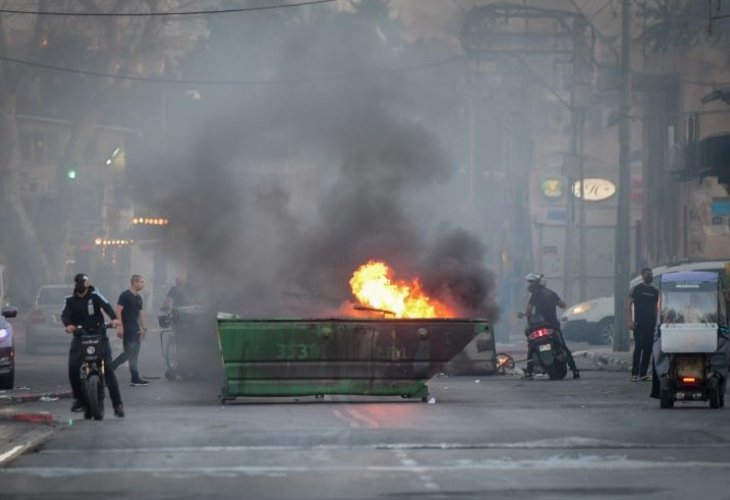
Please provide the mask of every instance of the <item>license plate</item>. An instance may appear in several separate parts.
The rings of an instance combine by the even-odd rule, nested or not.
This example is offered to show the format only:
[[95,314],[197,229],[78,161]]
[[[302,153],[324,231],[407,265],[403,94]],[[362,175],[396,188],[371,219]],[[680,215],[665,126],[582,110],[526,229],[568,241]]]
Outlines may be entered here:
[[550,351],[551,349],[551,345],[549,344],[543,344],[538,347],[539,351]]

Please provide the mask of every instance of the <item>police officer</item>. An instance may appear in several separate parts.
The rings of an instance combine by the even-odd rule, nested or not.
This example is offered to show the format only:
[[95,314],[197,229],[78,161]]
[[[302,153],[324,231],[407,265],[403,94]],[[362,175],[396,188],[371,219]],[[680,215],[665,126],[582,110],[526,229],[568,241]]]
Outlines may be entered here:
[[101,333],[104,350],[104,361],[109,369],[104,370],[106,383],[114,409],[114,414],[118,417],[125,417],[120,393],[116,377],[111,367],[111,351],[106,331],[103,311],[111,318],[113,326],[118,326],[119,322],[114,310],[107,300],[91,286],[88,276],[80,273],[74,277],[74,290],[72,295],[65,298],[65,305],[61,317],[66,332],[74,336],[69,353],[68,372],[74,399],[71,410],[75,412],[84,410],[82,382],[80,376],[80,371],[82,360],[80,332],[76,333],[78,325],[86,332]]

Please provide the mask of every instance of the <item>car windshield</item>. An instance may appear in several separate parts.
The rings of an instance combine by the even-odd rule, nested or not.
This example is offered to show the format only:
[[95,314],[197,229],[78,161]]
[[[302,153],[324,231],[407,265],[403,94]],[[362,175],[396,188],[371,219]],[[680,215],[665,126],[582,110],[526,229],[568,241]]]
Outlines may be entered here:
[[46,288],[41,288],[38,299],[38,305],[53,305],[64,304],[66,298],[70,293],[69,289],[64,287],[50,287]]
[[663,292],[661,300],[661,317],[663,323],[718,323],[718,311],[717,292],[713,291],[684,291],[672,290],[674,291]]

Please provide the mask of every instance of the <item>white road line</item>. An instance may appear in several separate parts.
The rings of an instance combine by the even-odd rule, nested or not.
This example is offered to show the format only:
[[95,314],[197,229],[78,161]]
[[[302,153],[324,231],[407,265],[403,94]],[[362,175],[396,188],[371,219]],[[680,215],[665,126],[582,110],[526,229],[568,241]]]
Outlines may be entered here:
[[380,428],[380,423],[373,419],[367,416],[360,413],[353,408],[348,408],[347,411],[353,418],[365,424],[366,427],[373,428]]
[[434,491],[441,489],[432,476],[428,474],[425,468],[418,465],[416,461],[409,457],[405,450],[401,449],[393,450],[393,453],[399,461],[401,465],[410,469],[413,473],[417,474],[419,479],[423,484],[426,489]]
[[602,474],[608,471],[673,470],[715,470],[730,471],[730,463],[720,463],[713,461],[684,461],[678,462],[643,460],[634,460],[623,457],[608,457],[588,456],[574,457],[554,456],[541,460],[489,460],[471,461],[455,464],[420,465],[416,467],[400,465],[390,466],[326,466],[256,466],[250,465],[210,467],[200,466],[178,467],[41,467],[8,468],[0,470],[0,477],[10,475],[30,475],[44,477],[61,477],[103,474],[146,474],[161,475],[210,476],[230,474],[246,474],[250,475],[331,472],[357,473],[362,471],[394,474],[419,472],[419,476],[434,473],[440,474],[467,471],[511,471],[524,473],[525,470],[551,471],[556,472],[571,470],[595,471]]
[[[622,450],[705,449],[730,449],[730,443],[683,444],[679,443],[628,443],[577,438],[566,438],[557,440],[547,440],[505,443],[486,442],[482,443],[437,442],[433,443],[380,443],[341,445],[342,444],[308,445],[247,445],[140,447],[96,449],[70,448],[47,448],[39,450],[39,454],[106,454],[171,453],[212,453],[258,451],[298,451],[321,450],[524,450],[528,449],[545,450],[553,449],[566,450]],[[338,410],[334,410],[335,415],[352,426],[360,427],[359,422],[347,417]]]
[[359,422],[351,417],[347,415],[344,414],[338,410],[333,410],[333,414],[338,418],[346,422],[350,427],[355,428],[359,428],[360,426]]

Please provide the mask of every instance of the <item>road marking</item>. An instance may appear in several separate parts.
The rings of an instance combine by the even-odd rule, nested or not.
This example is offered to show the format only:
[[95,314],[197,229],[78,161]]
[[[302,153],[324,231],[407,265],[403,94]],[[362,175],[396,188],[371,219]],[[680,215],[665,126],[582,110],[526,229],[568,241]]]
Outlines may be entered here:
[[344,414],[338,410],[333,410],[333,414],[338,418],[346,422],[350,427],[354,428],[358,428],[360,427],[360,423],[356,420],[354,419],[350,416]]
[[[388,466],[337,465],[307,466],[258,466],[251,465],[208,467],[203,466],[177,467],[76,467],[41,467],[7,468],[2,471],[2,475],[31,475],[43,477],[63,477],[102,474],[140,474],[188,476],[217,476],[229,474],[245,474],[250,475],[331,472],[355,473],[364,471],[379,473],[412,473],[416,470],[426,486],[431,473],[449,473],[467,471],[514,471],[522,473],[526,470],[533,470],[558,472],[570,470],[596,471],[603,474],[607,471],[670,470],[674,469],[689,470],[730,470],[730,462],[720,463],[713,461],[682,461],[678,462],[629,459],[625,457],[580,456],[576,457],[553,456],[542,459],[519,460],[505,459],[493,459],[429,465],[419,465],[415,467],[402,465]],[[426,487],[439,488],[434,480]]]
[[[157,447],[116,448],[96,449],[72,448],[52,449],[46,448],[39,451],[40,454],[95,454],[182,453],[211,453],[259,451],[358,450],[517,450],[533,449],[544,450],[550,449],[571,450],[630,450],[634,449],[647,450],[678,449],[730,449],[730,442],[722,443],[689,444],[677,443],[628,443],[575,437],[532,441],[505,443],[488,442],[484,443],[446,443],[381,443],[345,445],[337,444],[287,445],[246,445]],[[361,426],[358,422],[347,417],[338,410],[334,410],[335,415],[356,428]]]
[[373,419],[367,416],[360,413],[354,408],[348,408],[347,411],[353,418],[365,424],[366,427],[371,428],[380,428],[380,423]]
[[405,450],[398,449],[393,451],[394,454],[401,464],[403,466],[408,468],[417,475],[419,479],[423,484],[425,488],[433,491],[440,490],[439,486],[430,474],[429,475],[423,467],[418,466],[417,462],[408,456]]

